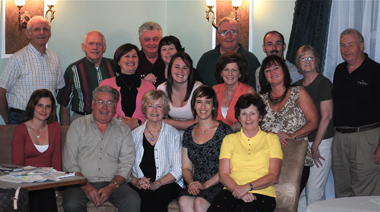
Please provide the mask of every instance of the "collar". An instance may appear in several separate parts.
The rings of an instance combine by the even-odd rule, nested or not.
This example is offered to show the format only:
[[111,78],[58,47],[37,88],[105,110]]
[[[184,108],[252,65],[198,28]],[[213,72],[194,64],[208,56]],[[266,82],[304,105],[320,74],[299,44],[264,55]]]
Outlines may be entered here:
[[[242,54],[244,49],[242,45],[243,44],[238,43],[238,47],[239,47],[237,52],[235,53],[239,53]],[[213,49],[216,50],[216,54],[221,55],[220,50],[221,45],[220,44],[216,44],[218,45]]]
[[[85,63],[92,68],[95,68],[94,63],[92,63],[86,56],[85,59]],[[103,65],[103,56],[101,59],[101,63],[100,63],[99,67],[100,69]]]
[[48,49],[45,50],[45,54],[44,52],[43,54],[38,51],[30,42],[27,47],[28,47],[30,51],[31,51],[36,55],[40,57],[45,56],[46,56],[46,54],[48,50]]
[[259,130],[255,136],[251,138],[247,137],[243,131],[243,126],[240,131],[239,130],[240,136],[241,141],[245,141],[251,139],[260,139],[261,135],[262,137],[263,132],[259,126]]

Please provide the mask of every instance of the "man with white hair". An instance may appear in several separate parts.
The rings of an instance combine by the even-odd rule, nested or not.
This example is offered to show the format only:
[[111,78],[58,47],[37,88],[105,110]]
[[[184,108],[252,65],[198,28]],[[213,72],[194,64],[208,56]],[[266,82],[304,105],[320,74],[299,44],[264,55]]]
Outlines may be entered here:
[[[69,125],[76,119],[92,112],[91,106],[92,92],[104,79],[108,78],[115,77],[116,73],[113,67],[112,60],[104,57],[103,54],[106,50],[106,41],[104,35],[97,31],[90,31],[85,36],[84,42],[82,44],[82,49],[85,53],[85,57],[69,65],[64,74],[65,82],[65,87],[59,90],[57,97],[57,102],[61,105],[59,114],[61,125]],[[70,120],[70,107],[73,112]]]
[[[41,16],[35,16],[28,22],[25,34],[29,41],[28,45],[11,56],[8,60],[0,77],[0,113],[6,124],[12,124],[14,125],[22,123],[26,106],[32,93],[38,89],[47,89],[55,95],[57,90],[65,86],[60,61],[56,53],[46,48],[46,45],[51,35],[51,28],[48,20]],[[6,95],[8,92],[8,101]]]
[[159,49],[158,48],[159,43],[162,37],[162,30],[161,26],[157,23],[153,22],[146,22],[139,27],[139,39],[141,46],[139,66],[136,75],[143,78],[151,72],[152,68],[161,65],[163,62],[158,53]]

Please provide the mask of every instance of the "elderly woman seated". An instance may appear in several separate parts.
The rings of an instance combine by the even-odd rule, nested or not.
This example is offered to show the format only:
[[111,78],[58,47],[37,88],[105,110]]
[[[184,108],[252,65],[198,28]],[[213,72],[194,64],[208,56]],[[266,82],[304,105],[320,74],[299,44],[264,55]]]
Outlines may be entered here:
[[238,100],[235,106],[235,116],[242,125],[241,131],[234,134],[227,135],[224,139],[220,150],[219,175],[220,180],[225,187],[214,199],[208,211],[253,211],[268,212],[273,211],[276,207],[276,193],[273,185],[278,181],[283,155],[279,139],[277,134],[261,131],[259,124],[266,112],[264,103],[258,95],[248,94],[244,94]]
[[166,212],[169,204],[173,199],[177,198],[179,194],[184,186],[182,175],[181,159],[182,145],[179,132],[173,127],[162,120],[169,113],[169,100],[163,91],[157,90],[151,90],[144,95],[142,101],[142,112],[146,115],[147,121],[132,132],[135,144],[136,158],[132,170],[132,174],[131,187],[138,192],[142,200],[141,207],[141,212],[150,212],[154,211],[159,212]]

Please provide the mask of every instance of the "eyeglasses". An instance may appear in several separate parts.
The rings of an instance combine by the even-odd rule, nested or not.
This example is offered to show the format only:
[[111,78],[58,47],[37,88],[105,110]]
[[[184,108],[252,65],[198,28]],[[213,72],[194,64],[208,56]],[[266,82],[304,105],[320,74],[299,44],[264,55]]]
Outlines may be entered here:
[[101,100],[97,100],[93,101],[99,106],[103,106],[106,105],[108,107],[115,107],[116,105],[116,103],[112,101],[106,101],[108,102]]
[[225,30],[219,33],[221,35],[224,37],[228,35],[229,32],[231,36],[233,36],[238,35],[236,34],[240,32],[237,30],[232,30],[234,29],[230,30]]
[[314,57],[310,57],[312,56],[308,57],[304,57],[300,58],[300,61],[302,62],[311,61],[309,62],[314,61]]

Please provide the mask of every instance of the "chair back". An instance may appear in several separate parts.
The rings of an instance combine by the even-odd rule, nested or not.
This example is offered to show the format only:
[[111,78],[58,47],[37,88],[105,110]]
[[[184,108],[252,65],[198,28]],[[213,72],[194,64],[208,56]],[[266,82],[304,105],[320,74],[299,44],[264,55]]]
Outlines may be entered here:
[[307,140],[291,140],[289,139],[286,147],[282,148],[283,152],[283,159],[278,183],[274,185],[276,192],[277,197],[276,201],[277,205],[275,211],[276,212],[280,212],[284,211],[295,212],[297,211],[301,178],[302,173],[308,144]]

